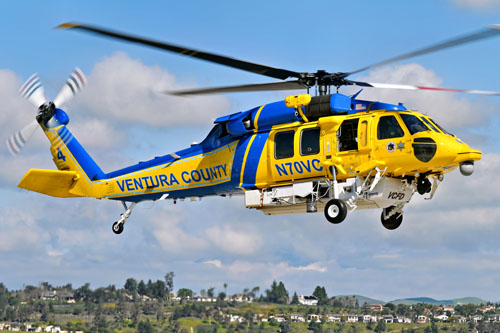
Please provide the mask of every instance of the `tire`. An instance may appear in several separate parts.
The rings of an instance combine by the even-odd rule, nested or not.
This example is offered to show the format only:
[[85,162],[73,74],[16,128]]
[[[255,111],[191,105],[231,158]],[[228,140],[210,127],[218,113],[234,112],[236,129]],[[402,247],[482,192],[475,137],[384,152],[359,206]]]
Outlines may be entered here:
[[116,234],[121,234],[123,232],[124,228],[124,224],[117,221],[113,223],[112,227],[112,231]]
[[403,219],[403,214],[401,213],[397,213],[386,219],[384,219],[384,215],[386,215],[391,212],[391,210],[395,209],[394,205],[387,208],[384,208],[382,213],[381,216],[381,221],[384,227],[389,230],[394,230],[398,228],[401,224]]
[[331,199],[326,205],[324,211],[325,216],[328,221],[329,222],[333,224],[338,224],[342,222],[346,218],[347,214],[347,207],[344,201],[337,199]]

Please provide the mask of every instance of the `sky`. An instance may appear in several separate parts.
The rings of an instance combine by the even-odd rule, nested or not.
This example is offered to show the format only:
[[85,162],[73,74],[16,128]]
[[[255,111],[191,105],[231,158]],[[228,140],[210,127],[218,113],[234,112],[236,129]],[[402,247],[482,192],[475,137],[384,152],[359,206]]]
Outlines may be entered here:
[[[498,202],[500,183],[497,172],[500,168],[499,128],[500,98],[449,93],[365,89],[359,97],[393,103],[402,102],[408,107],[433,116],[442,126],[484,153],[473,175],[466,178],[456,171],[446,175],[433,200],[428,201],[416,194],[405,210],[403,225],[395,231],[385,230],[380,222],[380,210],[353,211],[341,225],[329,225],[321,213],[265,217],[260,211],[245,209],[243,197],[204,198],[200,201],[139,203],[119,237],[111,232],[111,225],[123,211],[119,202],[87,198],[59,199],[18,189],[16,185],[29,168],[54,169],[48,143],[39,130],[18,157],[12,157],[4,146],[0,147],[0,279],[10,290],[45,281],[54,285],[91,283],[92,288],[114,284],[121,288],[127,278],[162,280],[166,272],[175,271],[174,288],[199,290],[213,287],[233,294],[258,285],[263,292],[274,280],[283,281],[290,293],[311,294],[317,285],[324,286],[329,295],[358,294],[386,301],[398,298],[426,296],[441,299],[475,296],[494,302],[500,301],[500,209]],[[76,65],[88,75],[88,86],[64,107],[72,120],[68,127],[105,172],[176,151],[204,138],[217,117],[282,99],[291,92],[242,93],[186,98],[165,96],[158,91],[273,81],[269,78],[156,50],[72,31],[55,30],[56,25],[70,21],[93,24],[262,64],[297,71],[349,71],[431,44],[499,23],[500,0],[383,1],[256,1],[250,3],[239,1],[28,1],[0,2],[1,42],[0,63],[0,140],[4,140],[35,117],[36,109],[16,94],[20,86],[35,71],[44,83],[47,97],[53,98]],[[500,38],[492,38],[353,75],[354,80],[500,91],[499,70]],[[340,92],[353,93],[358,90],[345,88]]]

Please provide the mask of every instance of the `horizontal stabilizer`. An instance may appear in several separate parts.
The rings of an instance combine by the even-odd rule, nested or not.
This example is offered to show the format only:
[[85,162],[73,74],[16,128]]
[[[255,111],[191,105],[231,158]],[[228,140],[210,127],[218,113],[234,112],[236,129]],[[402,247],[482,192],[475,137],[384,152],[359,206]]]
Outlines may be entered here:
[[18,185],[18,187],[28,190],[52,196],[57,197],[79,197],[81,196],[70,193],[71,190],[77,182],[80,176],[76,172],[72,171],[46,170],[38,169],[30,169],[25,175]]

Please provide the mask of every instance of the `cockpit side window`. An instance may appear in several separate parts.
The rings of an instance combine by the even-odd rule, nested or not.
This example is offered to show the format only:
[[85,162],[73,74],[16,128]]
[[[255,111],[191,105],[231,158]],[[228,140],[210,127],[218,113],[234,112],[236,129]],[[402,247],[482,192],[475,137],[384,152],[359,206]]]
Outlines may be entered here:
[[427,131],[428,129],[425,125],[420,119],[413,115],[409,114],[405,114],[401,113],[400,115],[411,135],[421,132]]
[[397,120],[395,116],[384,116],[380,117],[377,129],[377,138],[380,140],[393,138],[404,137],[404,132]]
[[283,132],[276,133],[275,138],[275,159],[289,158],[294,156],[294,131],[287,131]]

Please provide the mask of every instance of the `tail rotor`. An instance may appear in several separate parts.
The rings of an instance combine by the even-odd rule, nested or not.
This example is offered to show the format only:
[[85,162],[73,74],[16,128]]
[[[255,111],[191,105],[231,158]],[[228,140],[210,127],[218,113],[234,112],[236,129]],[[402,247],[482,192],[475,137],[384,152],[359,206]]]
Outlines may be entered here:
[[[53,102],[46,99],[44,93],[44,89],[37,74],[33,74],[22,86],[18,93],[38,108],[38,117],[44,120],[49,120],[54,114],[56,107],[59,108],[68,101],[86,85],[87,80],[85,75],[79,68],[75,68],[56,97]],[[38,122],[34,120],[11,136],[6,143],[8,149],[11,154],[15,156],[19,153],[29,139],[34,133],[38,126]]]

